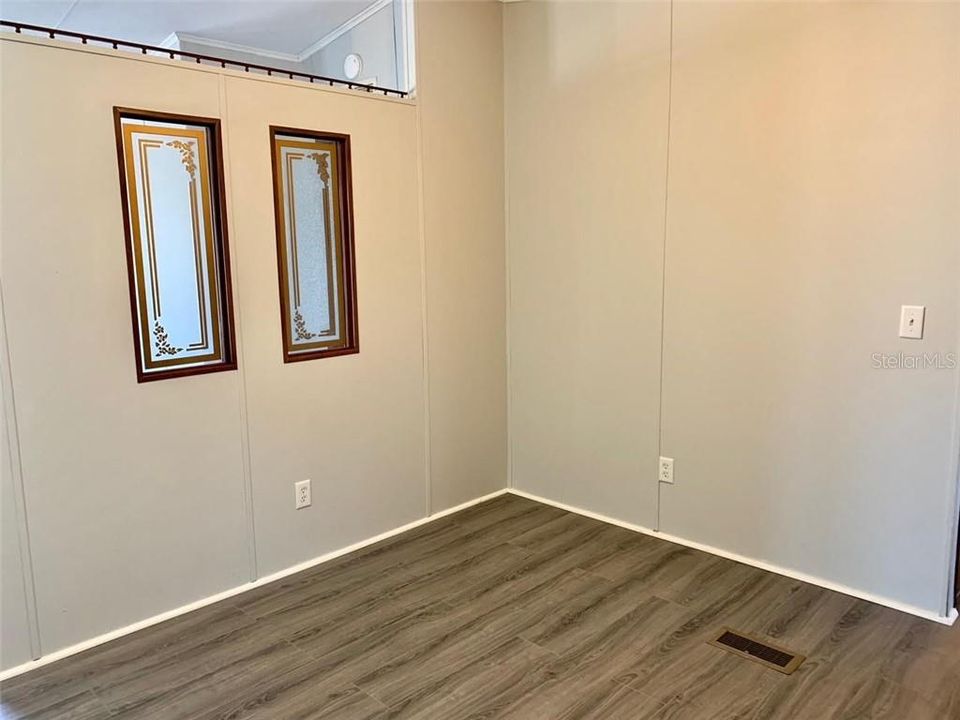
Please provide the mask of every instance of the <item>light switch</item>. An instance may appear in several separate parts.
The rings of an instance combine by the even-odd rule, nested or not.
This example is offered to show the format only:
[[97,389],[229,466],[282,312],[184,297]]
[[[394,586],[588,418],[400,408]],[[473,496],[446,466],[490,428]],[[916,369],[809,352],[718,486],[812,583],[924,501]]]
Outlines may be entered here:
[[900,337],[910,339],[922,339],[923,335],[925,312],[925,306],[910,306],[904,305],[901,310],[900,331]]

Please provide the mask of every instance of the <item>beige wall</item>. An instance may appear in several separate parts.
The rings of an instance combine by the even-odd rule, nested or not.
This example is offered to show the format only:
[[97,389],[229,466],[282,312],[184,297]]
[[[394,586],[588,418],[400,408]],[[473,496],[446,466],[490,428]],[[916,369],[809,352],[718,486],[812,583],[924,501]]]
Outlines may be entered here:
[[[676,485],[662,487],[660,530],[941,615],[945,611],[956,485],[957,370],[885,371],[871,369],[871,353],[958,351],[960,250],[960,5],[899,3],[681,3],[674,4],[669,184],[664,169],[669,10],[665,3],[514,4],[505,9],[508,208],[513,483],[521,489],[656,528],[657,407],[662,402],[662,453],[676,458]],[[897,339],[900,304],[928,305],[928,335],[919,343]],[[665,284],[662,398],[656,390],[661,283]],[[663,211],[656,201],[669,187],[665,259],[660,257]]]
[[430,414],[432,507],[434,512],[506,486],[506,392],[503,134],[501,4],[497,2],[450,2],[426,2],[417,7],[418,59],[418,95],[423,153],[423,179]]
[[[6,412],[0,412],[0,476],[0,668],[10,667],[28,661],[32,656],[27,591],[29,585],[25,573],[30,565],[22,560],[26,556],[20,535],[22,526],[18,509],[17,484],[13,479],[18,466],[10,450],[17,442],[10,444],[8,434],[12,427],[6,421]],[[0,402],[5,403],[11,399],[7,375],[5,371],[0,381]],[[0,348],[5,342],[3,327],[0,323]],[[0,404],[0,408],[5,408],[6,404]]]
[[[932,613],[944,612],[956,485],[959,372],[872,370],[871,353],[960,350],[960,75],[960,5],[922,4],[677,3],[673,10],[673,78],[670,98],[670,6],[666,3],[447,3],[421,5],[417,22],[420,96],[413,105],[147,59],[5,39],[0,44],[3,116],[0,266],[11,370],[20,450],[41,646],[45,653],[215,593],[504,486],[506,471],[506,406],[509,398],[513,481],[516,488],[839,583]],[[140,385],[135,384],[111,111],[116,104],[223,117],[241,371]],[[361,354],[291,366],[281,363],[266,129],[269,122],[346,132],[353,136]],[[30,646],[12,494],[20,491],[4,457],[1,666],[21,663]],[[927,304],[929,333],[921,344],[895,337],[899,304]],[[677,462],[677,485],[658,487],[655,465],[660,444]],[[292,510],[292,483],[305,476],[314,480],[314,507]],[[509,327],[510,391],[506,392],[505,327]]]
[[[469,109],[444,121],[452,79],[462,67],[436,68],[453,50],[444,37],[463,23],[485,18],[476,52],[500,51],[499,7],[450,9],[420,33],[426,52],[424,105],[244,76],[162,60],[7,38],[0,41],[2,96],[2,283],[34,574],[41,650],[44,654],[227,589],[426,516],[430,496],[428,445],[433,453],[433,506],[444,508],[505,486],[502,211],[500,130],[488,130],[493,152],[474,147]],[[138,385],[134,367],[112,113],[114,104],[223,118],[229,219],[241,370]],[[268,137],[270,123],[349,133],[352,137],[360,343],[359,355],[284,365],[281,352]],[[3,668],[23,661],[28,639],[17,597],[15,554],[8,552],[8,471],[4,468]],[[501,88],[486,76],[458,77],[457,89],[500,111]],[[300,512],[293,509],[293,482],[313,479],[313,507]],[[477,268],[470,297],[461,300],[447,283],[446,274],[468,275]],[[419,145],[421,122],[444,144]],[[472,388],[462,389],[449,379],[472,371]],[[449,202],[457,202],[470,224],[459,222]],[[427,403],[436,419],[428,444]],[[444,154],[453,148],[468,162],[459,164]],[[435,378],[426,376],[425,345]]]
[[[247,417],[259,573],[270,573],[316,556],[318,548],[339,548],[425,515],[424,403],[415,107],[397,103],[231,77],[225,80],[225,115],[228,123],[232,210]],[[277,287],[271,167],[267,129],[270,124],[326,130],[351,134],[360,354],[324,360],[283,364]],[[312,478],[313,508],[294,511],[291,490],[295,480]]]
[[213,74],[3,40],[2,48],[3,162],[2,189],[2,282],[41,640],[44,650],[56,649],[238,584],[248,578],[244,535],[239,374],[222,373],[138,386],[134,368],[112,114],[114,104],[209,116],[220,115],[219,77]]
[[660,355],[660,329],[668,77],[669,6],[662,3],[515,3],[505,7],[507,208],[510,296],[511,447],[513,487],[649,527],[656,525]]
[[[944,611],[956,482],[957,370],[873,370],[872,353],[957,353],[960,340],[960,4],[695,4],[677,3],[675,19],[664,352],[663,450],[677,461],[677,483],[663,488],[661,518],[663,530],[937,612]],[[897,338],[901,304],[927,305],[927,333],[921,343]]]

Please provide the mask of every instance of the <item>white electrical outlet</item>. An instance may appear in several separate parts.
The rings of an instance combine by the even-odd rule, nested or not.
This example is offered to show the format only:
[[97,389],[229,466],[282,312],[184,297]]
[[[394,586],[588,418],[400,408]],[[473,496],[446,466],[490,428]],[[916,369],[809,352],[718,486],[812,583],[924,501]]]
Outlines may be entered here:
[[659,461],[659,482],[674,484],[674,459],[660,456]]
[[295,509],[302,509],[308,507],[312,504],[311,495],[311,480],[309,479],[295,483]]

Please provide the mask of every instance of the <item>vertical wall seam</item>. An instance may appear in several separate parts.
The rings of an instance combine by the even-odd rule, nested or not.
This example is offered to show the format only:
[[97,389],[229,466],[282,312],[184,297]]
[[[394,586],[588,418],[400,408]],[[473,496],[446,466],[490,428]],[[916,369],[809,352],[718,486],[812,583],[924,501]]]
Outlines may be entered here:
[[[422,365],[424,420],[425,504],[425,513],[428,518],[433,512],[432,461],[430,395],[428,302],[426,225],[425,212],[423,158],[424,147],[422,123],[422,78],[418,77],[416,81],[415,109],[417,136],[417,169],[418,221],[420,252],[422,349]],[[413,11],[414,39],[415,52],[419,57],[421,35],[419,23],[419,12],[411,7]]]
[[945,578],[945,596],[944,615],[948,616],[956,604],[957,586],[957,569],[960,551],[960,379],[958,379],[954,405],[954,438],[949,479],[953,486],[953,496],[952,511],[947,529],[948,545],[946,550],[947,566]]
[[[950,479],[953,486],[953,512],[949,521],[948,530],[949,544],[946,554],[948,561],[947,573],[945,580],[946,596],[944,606],[944,616],[949,616],[952,609],[960,609],[956,599],[958,594],[960,579],[960,371],[957,371],[955,382],[954,409],[954,443],[951,461],[952,465]],[[960,338],[958,336],[956,348],[958,357],[960,357]],[[960,296],[956,297],[958,316],[960,316]]]
[[[241,283],[239,276],[237,244],[235,241],[231,255],[231,272],[234,293],[233,302],[235,333],[237,348],[237,371],[239,375],[238,392],[238,408],[240,419],[242,482],[241,490],[248,560],[248,573],[250,581],[256,581],[259,576],[257,555],[250,443],[246,364],[243,349],[242,314],[239,300]],[[219,98],[221,121],[221,141],[223,146],[225,174],[224,183],[229,177],[230,191],[227,195],[231,198],[235,197],[233,186],[233,173],[230,166],[229,121],[226,82],[226,76],[219,74]],[[225,210],[229,218],[230,227],[237,239],[235,219],[232,210],[232,202],[228,200],[228,206]]]
[[402,4],[403,0],[392,0],[391,5],[391,10],[393,21],[393,32],[392,36],[393,44],[394,72],[396,87],[402,90],[407,90],[405,63],[402,54],[401,49],[403,45],[403,36],[405,31],[403,25],[403,11]]
[[[958,590],[957,583],[960,579],[957,572],[960,552],[960,371],[955,380],[954,407],[954,425],[953,432],[954,440],[951,461],[951,471],[949,479],[953,486],[953,511],[949,520],[948,531],[949,544],[946,550],[946,556],[948,560],[945,579],[945,589],[944,616],[948,616],[956,604],[956,598]],[[960,358],[960,338],[958,338],[957,353]],[[960,297],[957,304],[960,306]]]
[[14,391],[11,358],[7,336],[2,281],[0,279],[0,332],[2,339],[0,347],[3,363],[3,374],[0,380],[4,387],[4,405],[2,409],[6,422],[7,441],[9,454],[8,463],[13,489],[13,500],[25,606],[27,617],[28,635],[31,657],[37,659],[42,656],[42,651],[35,583],[35,575],[33,563],[22,466],[22,460]]
[[[670,1],[669,32],[668,89],[666,120],[666,154],[665,152],[663,231],[661,265],[660,349],[659,370],[658,435],[658,455],[663,456],[663,407],[664,385],[665,312],[666,292],[667,248],[669,197],[670,155],[672,116],[673,54],[674,19],[674,0]],[[656,530],[661,531],[662,483],[657,479],[657,497]]]
[[503,168],[504,188],[503,193],[504,215],[504,261],[505,283],[505,315],[504,319],[505,335],[506,408],[506,449],[507,473],[506,484],[508,488],[514,488],[513,415],[513,384],[511,338],[512,301],[510,223],[510,189],[508,157],[507,107],[508,97],[506,89],[507,77],[507,38],[506,25],[507,5],[501,3],[501,29],[502,61],[501,85],[503,109]]

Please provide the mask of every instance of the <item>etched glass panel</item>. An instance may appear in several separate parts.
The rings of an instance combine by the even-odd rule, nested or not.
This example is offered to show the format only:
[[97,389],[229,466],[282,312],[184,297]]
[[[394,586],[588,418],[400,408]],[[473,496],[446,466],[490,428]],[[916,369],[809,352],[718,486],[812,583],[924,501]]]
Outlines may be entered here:
[[126,116],[120,112],[118,126],[125,194],[132,302],[137,330],[139,379],[169,376],[221,365],[232,366],[232,341],[228,336],[230,321],[224,317],[224,278],[222,225],[215,179],[212,130],[210,126]]
[[273,134],[274,177],[285,359],[294,360],[355,351],[353,320],[353,299],[348,287],[352,288],[352,276],[348,270],[348,257],[352,251],[344,163],[348,160],[343,139],[282,133],[275,130]]

